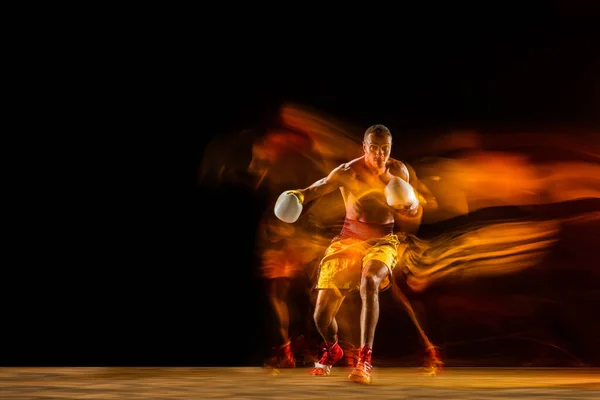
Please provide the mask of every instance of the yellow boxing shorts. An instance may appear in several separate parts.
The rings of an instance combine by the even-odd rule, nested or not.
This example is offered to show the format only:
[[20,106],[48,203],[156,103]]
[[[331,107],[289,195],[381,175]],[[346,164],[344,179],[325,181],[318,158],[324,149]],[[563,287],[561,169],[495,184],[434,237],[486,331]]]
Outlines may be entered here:
[[366,240],[360,240],[352,238],[343,239],[332,242],[327,249],[319,267],[317,279],[316,289],[358,290],[360,286],[363,267],[369,260],[378,260],[385,264],[389,271],[388,277],[381,282],[380,291],[388,289],[391,285],[392,272],[407,247],[406,243],[400,242],[396,234],[389,234],[381,238]]

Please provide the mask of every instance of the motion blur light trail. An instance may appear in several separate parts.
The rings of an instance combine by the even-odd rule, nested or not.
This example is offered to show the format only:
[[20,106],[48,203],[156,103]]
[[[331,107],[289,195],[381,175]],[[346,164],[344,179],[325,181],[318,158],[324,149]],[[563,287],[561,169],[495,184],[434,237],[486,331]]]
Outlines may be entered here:
[[[470,214],[480,209],[507,206],[532,206],[590,198],[600,198],[600,135],[594,134],[575,136],[570,133],[552,134],[550,142],[538,134],[515,133],[499,136],[457,131],[441,133],[422,142],[405,142],[401,132],[393,132],[392,158],[396,147],[409,148],[414,145],[420,156],[408,162],[437,199],[438,209],[421,214],[416,224],[431,224]],[[202,168],[202,177],[218,170],[218,179],[245,184],[256,190],[263,187],[269,194],[269,205],[264,213],[272,216],[272,204],[282,191],[306,186],[323,177],[340,163],[361,155],[363,129],[303,106],[287,104],[281,108],[279,127],[260,134],[245,132],[239,137],[217,138],[206,151],[220,156],[205,158]],[[409,244],[403,260],[410,272],[409,281],[414,289],[422,290],[443,277],[473,277],[484,275],[515,273],[538,263],[556,241],[560,230],[560,220],[533,221],[509,219],[505,221],[501,220],[484,227],[468,227],[452,231],[432,240],[424,240],[410,234],[406,237]],[[291,264],[303,265],[321,253],[331,236],[341,227],[344,211],[341,195],[334,193],[306,206],[300,220],[291,227],[281,228],[281,222],[273,218],[263,218],[261,229],[268,228],[271,242],[283,240],[288,248],[284,270],[292,270]],[[274,251],[267,246],[260,246],[267,253],[266,258],[274,259]],[[270,275],[275,275],[276,262],[269,262]],[[431,142],[429,155],[427,144]],[[584,217],[594,219],[596,215]]]
[[[406,223],[413,228],[406,233],[406,249],[399,264],[405,273],[407,286],[415,292],[422,292],[433,286],[485,278],[514,275],[546,264],[556,246],[564,241],[564,226],[581,226],[581,246],[590,248],[589,230],[600,225],[600,205],[580,210],[578,200],[600,200],[600,135],[596,133],[575,134],[570,132],[548,134],[511,132],[500,135],[469,131],[442,132],[423,138],[405,139],[403,132],[393,132],[392,157],[404,160],[436,198],[439,207],[422,213]],[[305,205],[299,220],[293,224],[284,224],[272,215],[275,199],[285,190],[305,187],[322,178],[340,164],[362,155],[362,141],[365,127],[359,127],[304,106],[289,104],[281,108],[279,121],[273,129],[250,131],[227,137],[218,137],[208,147],[200,171],[203,182],[235,184],[266,194],[267,203],[258,228],[257,252],[261,258],[261,276],[266,279],[286,278],[295,279],[303,274],[310,276],[329,242],[341,229],[345,212],[341,194],[336,192]],[[492,221],[470,221],[470,218],[485,210],[497,214]],[[423,237],[423,228],[444,225],[445,229],[432,237]],[[405,295],[396,293],[395,299],[408,305]],[[561,212],[551,213],[544,211],[549,204]],[[517,215],[506,212],[510,207],[521,210]],[[471,222],[460,225],[457,221],[462,218]],[[415,319],[414,311],[408,307],[409,314]],[[570,271],[578,270],[575,264]]]

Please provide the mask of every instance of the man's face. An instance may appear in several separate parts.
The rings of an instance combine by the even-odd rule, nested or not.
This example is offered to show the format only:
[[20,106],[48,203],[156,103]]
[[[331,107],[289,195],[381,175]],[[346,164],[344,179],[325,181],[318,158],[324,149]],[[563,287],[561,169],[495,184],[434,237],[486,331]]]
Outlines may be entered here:
[[379,135],[369,134],[363,143],[363,147],[367,163],[373,167],[380,169],[384,167],[390,155],[391,149],[391,137],[384,135]]

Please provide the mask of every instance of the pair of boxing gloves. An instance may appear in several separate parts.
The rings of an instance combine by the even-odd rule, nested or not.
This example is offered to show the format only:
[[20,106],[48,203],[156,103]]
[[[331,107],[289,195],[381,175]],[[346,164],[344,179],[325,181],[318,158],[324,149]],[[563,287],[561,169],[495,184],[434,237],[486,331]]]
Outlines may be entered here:
[[[402,179],[394,176],[385,187],[384,192],[387,204],[391,207],[397,209],[401,209],[412,213],[419,205],[419,200],[412,186]],[[294,223],[299,217],[303,208],[304,196],[298,190],[289,190],[282,193],[277,200],[274,208],[274,212],[277,217],[284,222],[289,223]]]

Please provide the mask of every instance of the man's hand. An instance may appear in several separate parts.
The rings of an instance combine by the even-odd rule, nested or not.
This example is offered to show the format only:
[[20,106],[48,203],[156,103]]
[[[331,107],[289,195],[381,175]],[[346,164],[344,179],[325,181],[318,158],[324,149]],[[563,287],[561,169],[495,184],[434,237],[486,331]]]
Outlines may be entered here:
[[296,190],[289,190],[282,193],[277,200],[274,209],[275,215],[282,221],[288,223],[292,223],[296,222],[300,215],[303,208],[302,204],[304,199],[303,194]]
[[412,217],[418,214],[419,206],[420,205],[418,201],[411,206],[406,207],[401,210],[403,212],[407,215]]
[[409,215],[414,215],[417,213],[419,205],[419,200],[413,188],[410,184],[398,177],[393,177],[388,183],[384,191],[388,205],[397,211],[405,212]]

